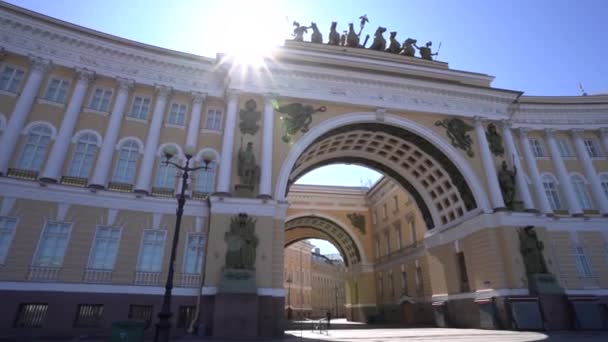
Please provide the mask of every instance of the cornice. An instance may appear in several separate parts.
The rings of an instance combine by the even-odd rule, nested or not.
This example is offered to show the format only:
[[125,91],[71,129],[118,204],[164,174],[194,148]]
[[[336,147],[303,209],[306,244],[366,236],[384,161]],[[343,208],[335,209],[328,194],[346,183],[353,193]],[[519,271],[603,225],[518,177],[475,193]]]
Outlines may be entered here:
[[75,67],[86,68],[100,75],[111,77],[120,76],[133,79],[138,83],[151,85],[162,83],[182,91],[195,91],[206,92],[213,96],[221,96],[223,91],[219,81],[213,73],[213,63],[208,59],[191,56],[187,59],[185,54],[159,48],[142,49],[143,44],[133,42],[131,47],[127,40],[99,33],[100,37],[91,36],[93,31],[65,23],[61,26],[57,24],[57,20],[41,16],[28,15],[4,4],[0,8],[0,43],[7,51],[23,55],[34,55],[51,60],[55,65],[62,65],[70,68]]

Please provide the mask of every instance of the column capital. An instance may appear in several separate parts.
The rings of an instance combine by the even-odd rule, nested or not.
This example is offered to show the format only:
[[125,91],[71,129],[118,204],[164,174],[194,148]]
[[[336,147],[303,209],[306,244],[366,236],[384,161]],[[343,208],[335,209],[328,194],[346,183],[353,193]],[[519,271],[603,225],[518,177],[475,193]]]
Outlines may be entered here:
[[508,119],[503,119],[499,121],[500,126],[504,129],[508,129],[512,128],[513,124],[512,120]]
[[171,95],[173,91],[172,87],[163,85],[157,85],[159,84],[155,85],[155,93],[158,97],[165,98],[169,97]]
[[118,77],[116,79],[117,84],[118,82],[118,87],[117,87],[119,91],[125,91],[127,92],[129,91],[133,88],[134,84],[134,80]]
[[207,96],[207,93],[191,91],[192,103],[195,104],[202,104],[205,100]]
[[87,84],[94,80],[96,75],[94,71],[89,70],[85,68],[80,68],[76,67],[75,70],[77,74],[77,77],[78,81],[81,81],[86,83]]
[[581,138],[581,135],[584,131],[584,129],[580,128],[574,128],[570,130],[572,137],[577,138]]
[[230,89],[226,90],[226,97],[228,101],[231,101],[238,100],[238,97],[243,93],[239,90],[233,89]]
[[527,127],[520,127],[517,129],[520,135],[520,136],[524,137],[528,137],[529,132],[533,131],[532,130],[531,128]]
[[556,131],[556,129],[552,128],[546,128],[542,131],[544,131],[546,136],[550,138],[554,138]]
[[29,57],[31,64],[32,70],[34,70],[38,71],[42,73],[46,73],[52,66],[52,62],[49,60],[41,57],[30,55]]
[[489,120],[485,117],[481,116],[474,116],[473,119],[474,123],[476,124],[480,123],[481,124]]

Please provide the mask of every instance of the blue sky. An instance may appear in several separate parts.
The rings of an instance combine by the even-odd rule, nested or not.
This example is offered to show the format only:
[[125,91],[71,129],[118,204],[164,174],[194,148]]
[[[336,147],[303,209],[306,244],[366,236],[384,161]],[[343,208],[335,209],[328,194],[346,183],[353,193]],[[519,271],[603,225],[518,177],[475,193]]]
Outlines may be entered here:
[[[378,26],[386,26],[387,32],[398,31],[397,37],[400,42],[411,36],[421,43],[431,40],[435,49],[442,43],[438,60],[448,62],[451,68],[488,74],[495,76],[494,87],[522,91],[527,95],[580,95],[579,83],[591,94],[608,92],[608,0],[602,0],[457,0],[412,1],[398,0],[368,1],[359,0],[345,1],[316,0],[296,1],[246,1],[216,0],[210,1],[108,0],[100,1],[64,0],[43,1],[39,0],[10,0],[9,2],[57,18],[106,33],[157,46],[212,57],[218,52],[245,51],[261,46],[275,46],[290,38],[294,19],[307,26],[312,20],[317,23],[326,41],[331,21],[338,21],[338,31],[346,30],[348,22],[353,22],[358,30],[358,16],[366,14],[370,20],[362,34],[372,34]],[[345,166],[329,167],[305,176],[300,182],[358,186],[367,179],[377,179],[379,175],[373,172]]]

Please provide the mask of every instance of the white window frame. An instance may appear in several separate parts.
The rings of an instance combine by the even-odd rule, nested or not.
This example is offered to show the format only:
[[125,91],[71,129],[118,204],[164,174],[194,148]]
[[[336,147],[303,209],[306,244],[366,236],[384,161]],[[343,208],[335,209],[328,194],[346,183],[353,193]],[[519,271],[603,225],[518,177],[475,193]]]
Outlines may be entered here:
[[582,209],[585,210],[594,209],[594,204],[589,191],[588,184],[585,178],[577,174],[570,174],[570,181],[572,185],[578,201]]
[[[0,79],[4,74],[5,68],[10,68],[15,69],[13,73],[7,81],[6,85],[6,89],[0,88],[0,92],[5,92],[15,94],[19,93],[20,89],[21,89],[23,80],[26,75],[26,71],[22,68],[12,64],[4,63],[0,72]],[[21,74],[15,88],[11,90],[11,84],[14,82],[15,76],[20,70]]]
[[[222,126],[224,115],[224,110],[219,108],[209,108],[207,111],[205,126],[206,131],[207,130],[216,131],[222,131]],[[209,116],[212,111],[213,113],[213,119]],[[217,116],[219,115],[219,121],[217,117]]]
[[[139,120],[146,121],[152,104],[152,100],[150,96],[140,95],[135,94],[132,99],[130,109],[128,112],[127,117]],[[137,99],[141,101],[138,107],[139,111],[135,111]],[[145,108],[143,104],[147,101],[147,106]],[[143,108],[147,109],[144,112],[143,109]]]
[[[78,138],[73,144],[74,145],[73,149],[72,158],[68,166],[67,172],[68,176],[73,177],[83,178],[87,179],[88,178],[95,163],[99,145],[100,143],[97,136],[92,133],[82,133]],[[83,157],[81,158],[77,167],[77,172],[73,173],[73,165],[76,160],[77,153],[82,153]],[[85,144],[84,152],[79,152],[78,149],[80,144]],[[92,141],[82,141],[82,139],[92,137],[96,140]],[[93,144],[94,148],[92,154],[89,149]],[[87,156],[90,160],[90,164],[86,165]],[[84,170],[84,173],[82,169],[88,166],[88,170]]]
[[[50,77],[47,84],[43,98],[44,100],[63,104],[65,102],[70,89],[70,81],[63,78],[57,77]],[[54,94],[50,94],[51,88],[54,81],[58,82],[58,84]]]
[[600,183],[602,187],[603,192],[607,200],[608,198],[608,174],[601,174],[600,177]]
[[[174,189],[176,188],[178,173],[177,175],[178,169],[173,165],[164,163],[165,157],[158,158],[158,165],[155,176],[154,183],[154,187],[165,189]],[[183,163],[178,156],[174,156],[169,160],[179,165]],[[171,185],[168,183],[172,181]]]
[[[103,225],[97,225],[96,228],[94,238],[92,242],[91,247],[89,252],[89,256],[87,264],[87,268],[91,269],[108,270],[114,270],[116,262],[117,261],[122,237],[122,231],[123,231],[122,227],[117,226]],[[118,229],[119,232],[117,241],[116,242],[117,246],[113,262],[110,268],[97,268],[93,267],[94,255],[95,250],[96,246],[96,242],[98,237],[100,228]]]
[[[205,254],[205,250],[207,247],[207,236],[202,233],[191,232],[187,234],[185,243],[182,267],[182,272],[185,274],[198,274],[200,275],[203,269],[204,264],[206,261],[204,260]],[[198,256],[200,259],[200,265],[198,260],[196,261],[197,267],[196,268],[196,272],[187,272],[187,265],[188,249],[189,251],[188,244],[189,240],[191,236],[196,236],[202,238],[203,240],[201,252],[202,254]]]
[[[216,185],[217,167],[217,161],[213,160],[207,165],[208,169],[201,169],[196,173],[196,177],[194,187],[194,191],[205,193],[214,193]],[[205,183],[201,182],[201,174],[205,174],[204,180],[206,181]],[[210,184],[210,191],[202,191],[207,188]],[[205,188],[203,189],[201,184],[205,184]]]
[[[162,272],[162,269],[164,257],[164,253],[166,248],[167,240],[167,230],[161,229],[146,229],[142,231],[139,250],[138,255],[136,267],[136,271],[139,272],[158,273]],[[158,270],[147,270],[141,269],[142,256],[144,244],[145,235],[147,231],[160,232],[164,233],[163,243],[162,248],[160,254],[160,264]]]
[[[73,226],[73,222],[66,222],[55,220],[47,220],[44,225],[39,237],[37,245],[32,261],[32,265],[35,267],[47,267],[52,268],[54,267],[59,268],[63,266],[63,262],[71,239],[71,234]],[[45,234],[46,229],[49,224],[64,224],[68,225],[68,232],[65,245],[61,259],[60,265],[43,265],[38,263],[37,260],[39,256],[40,250],[42,244],[42,240]]]
[[[111,179],[111,183],[112,182],[127,184],[132,184],[134,183],[137,171],[138,162],[141,155],[141,146],[136,140],[132,139],[127,139],[120,144],[118,150],[114,167]],[[124,175],[120,175],[120,179],[118,179],[117,174],[118,166],[121,159],[121,152],[125,144],[132,142],[135,146],[129,146],[129,156],[135,155],[136,157],[134,160],[133,174],[130,180],[125,180],[126,172]],[[132,159],[127,159],[127,167],[130,160]],[[124,169],[127,170],[127,168]]]
[[547,156],[543,141],[541,139],[537,138],[530,138],[530,143],[533,153],[536,158],[542,158]]
[[579,278],[593,278],[593,272],[591,264],[588,259],[586,255],[584,246],[580,245],[576,245],[574,248],[574,255],[577,271]]
[[591,158],[599,158],[603,157],[603,154],[601,148],[597,139],[593,138],[584,138],[583,141],[586,148],[587,152]]
[[[182,127],[186,125],[188,110],[188,105],[184,103],[180,102],[172,102],[169,108],[169,112],[167,116],[167,120],[166,123],[170,125],[178,126]],[[183,107],[183,113],[180,111]],[[178,109],[174,112],[175,107]],[[179,120],[174,120],[176,118]],[[181,123],[180,119],[181,117]]]
[[[49,146],[53,139],[53,129],[47,125],[40,123],[31,126],[27,131],[25,141],[22,147],[21,152],[17,161],[17,168],[25,170],[35,171],[39,172],[46,160],[48,152]],[[41,160],[39,162],[39,165],[33,165],[37,167],[32,167],[32,164],[37,164],[38,162],[35,162],[35,158],[27,161],[27,165],[23,164],[22,158],[24,158],[24,154],[29,143],[29,137],[32,132],[38,128],[42,128],[48,131],[48,141],[44,147],[44,151],[41,156]],[[40,146],[40,140],[43,136],[41,133],[37,132],[36,133],[39,137],[35,147],[37,151]],[[43,132],[45,137],[47,132]]]
[[[553,211],[558,210],[563,210],[563,206],[561,196],[559,189],[559,185],[555,178],[549,174],[541,175],[541,180],[544,192],[544,196],[545,195]],[[548,187],[548,184],[552,185]]]
[[[88,108],[99,112],[109,112],[111,103],[112,101],[113,94],[113,90],[109,88],[105,87],[95,87],[92,91],[90,97],[89,103],[88,104]],[[99,105],[98,106],[94,106],[95,97],[98,90],[102,91],[102,95],[99,101]],[[107,108],[103,108],[103,103],[105,96],[108,92],[109,93],[107,105]]]
[[8,236],[7,242],[7,246],[5,251],[0,251],[0,265],[4,265],[5,263],[11,247],[12,246],[12,242],[16,233],[17,228],[19,223],[19,218],[10,216],[2,215],[4,216],[0,216],[0,220],[9,220],[14,221],[14,223],[12,231],[10,232],[10,236]]

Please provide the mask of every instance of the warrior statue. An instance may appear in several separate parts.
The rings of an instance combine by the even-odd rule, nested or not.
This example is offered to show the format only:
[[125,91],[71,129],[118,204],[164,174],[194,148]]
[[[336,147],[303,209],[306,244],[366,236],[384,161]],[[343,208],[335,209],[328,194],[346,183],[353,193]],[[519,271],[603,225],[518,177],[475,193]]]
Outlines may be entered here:
[[522,255],[527,274],[537,274],[548,273],[548,271],[543,254],[544,244],[538,238],[533,226],[527,226],[518,230],[518,232],[520,243],[520,251]]
[[307,33],[308,31],[308,27],[304,26],[300,26],[300,24],[298,22],[294,21],[293,24],[294,27],[295,25],[292,36],[294,36],[294,38],[293,40],[298,42],[302,42],[304,41],[303,37],[304,33]]
[[282,138],[284,142],[290,142],[292,137],[300,131],[304,133],[308,132],[309,126],[312,122],[312,114],[319,112],[325,112],[327,107],[323,106],[315,109],[312,105],[306,105],[299,103],[292,103],[287,105],[279,106],[275,111],[287,115],[281,116],[284,132],[284,134]]
[[386,52],[397,54],[401,51],[401,46],[399,42],[397,41],[396,36],[397,32],[390,32],[390,42],[389,46],[386,50]]
[[473,157],[474,153],[472,149],[472,139],[467,132],[474,130],[473,126],[469,125],[461,119],[457,118],[447,118],[445,119],[436,121],[434,126],[440,126],[446,128],[446,134],[450,140],[452,145],[465,151],[469,157]]
[[311,22],[311,26],[310,27],[313,31],[311,35],[311,42],[313,43],[317,43],[322,44],[323,41],[321,32],[319,30],[316,24],[317,23]]
[[430,41],[426,43],[424,47],[418,47],[418,46],[414,44],[415,47],[419,50],[421,58],[427,60],[433,60],[432,57],[433,56],[438,55],[438,53],[432,53],[431,49],[432,43],[431,41]]
[[514,165],[513,171],[509,170],[506,161],[502,161],[501,168],[498,173],[498,178],[500,187],[502,194],[506,207],[510,210],[514,210],[515,186],[517,170]]
[[417,41],[417,40],[410,38],[408,38],[403,44],[403,48],[400,53],[400,55],[402,55],[410,57],[414,57],[415,55],[415,49],[414,47]]
[[386,28],[382,27],[378,27],[378,28],[375,33],[373,44],[368,48],[372,50],[383,51],[384,51],[386,47],[386,41],[384,37],[383,38],[383,34],[386,30]]
[[328,45],[340,45],[340,35],[337,31],[336,26],[337,26],[337,22],[332,22],[330,29]]
[[256,221],[244,213],[240,213],[237,217],[232,217],[230,224],[230,230],[225,233],[225,240],[227,244],[227,251],[225,259],[225,269],[242,269],[251,270],[255,267],[256,249],[259,241],[255,234],[255,227]]
[[240,178],[243,185],[254,187],[257,181],[259,173],[259,168],[256,162],[255,156],[253,152],[253,142],[248,142],[245,150],[244,151],[241,144],[238,154],[238,162],[237,166],[238,170],[238,174]]

